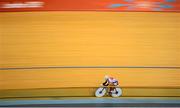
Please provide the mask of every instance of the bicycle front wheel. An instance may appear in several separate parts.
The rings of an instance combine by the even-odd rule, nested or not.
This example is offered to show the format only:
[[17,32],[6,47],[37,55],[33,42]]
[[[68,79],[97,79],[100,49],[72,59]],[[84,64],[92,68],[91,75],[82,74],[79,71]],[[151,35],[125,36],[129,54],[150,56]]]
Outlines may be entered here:
[[107,92],[106,88],[102,87],[101,87],[97,89],[95,93],[95,96],[98,97],[103,97],[106,93]]

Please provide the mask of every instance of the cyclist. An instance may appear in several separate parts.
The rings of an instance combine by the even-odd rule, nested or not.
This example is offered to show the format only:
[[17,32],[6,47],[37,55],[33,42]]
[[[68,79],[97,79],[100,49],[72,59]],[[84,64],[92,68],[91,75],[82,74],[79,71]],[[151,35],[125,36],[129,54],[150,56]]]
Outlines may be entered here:
[[105,75],[104,80],[105,78],[105,83],[104,81],[103,86],[110,86],[109,92],[110,94],[117,91],[115,91],[115,86],[118,86],[119,85],[118,80],[112,77],[110,77],[107,75]]

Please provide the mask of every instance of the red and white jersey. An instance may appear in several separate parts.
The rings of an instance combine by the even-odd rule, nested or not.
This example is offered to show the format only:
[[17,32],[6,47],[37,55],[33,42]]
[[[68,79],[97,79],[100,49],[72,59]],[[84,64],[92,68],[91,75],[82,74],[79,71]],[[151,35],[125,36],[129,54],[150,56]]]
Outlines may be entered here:
[[117,83],[119,81],[115,79],[116,78],[110,77],[107,79],[108,83]]

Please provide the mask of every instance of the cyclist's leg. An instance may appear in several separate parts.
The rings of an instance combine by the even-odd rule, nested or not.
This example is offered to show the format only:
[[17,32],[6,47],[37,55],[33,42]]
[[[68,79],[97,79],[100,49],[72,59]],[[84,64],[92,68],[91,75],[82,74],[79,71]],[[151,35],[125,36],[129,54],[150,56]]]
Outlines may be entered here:
[[111,85],[110,83],[109,92],[110,95],[113,93],[114,89],[113,85],[114,86],[113,82]]

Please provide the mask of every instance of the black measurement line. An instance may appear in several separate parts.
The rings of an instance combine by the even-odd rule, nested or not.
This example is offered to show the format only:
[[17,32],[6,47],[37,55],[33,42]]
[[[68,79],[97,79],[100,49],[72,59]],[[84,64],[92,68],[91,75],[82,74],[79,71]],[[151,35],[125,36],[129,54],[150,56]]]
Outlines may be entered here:
[[180,69],[180,67],[176,66],[172,67],[174,66],[41,66],[37,67],[19,67],[5,68],[0,68],[0,70],[24,70],[39,69],[54,69],[69,68],[143,68],[158,69]]

